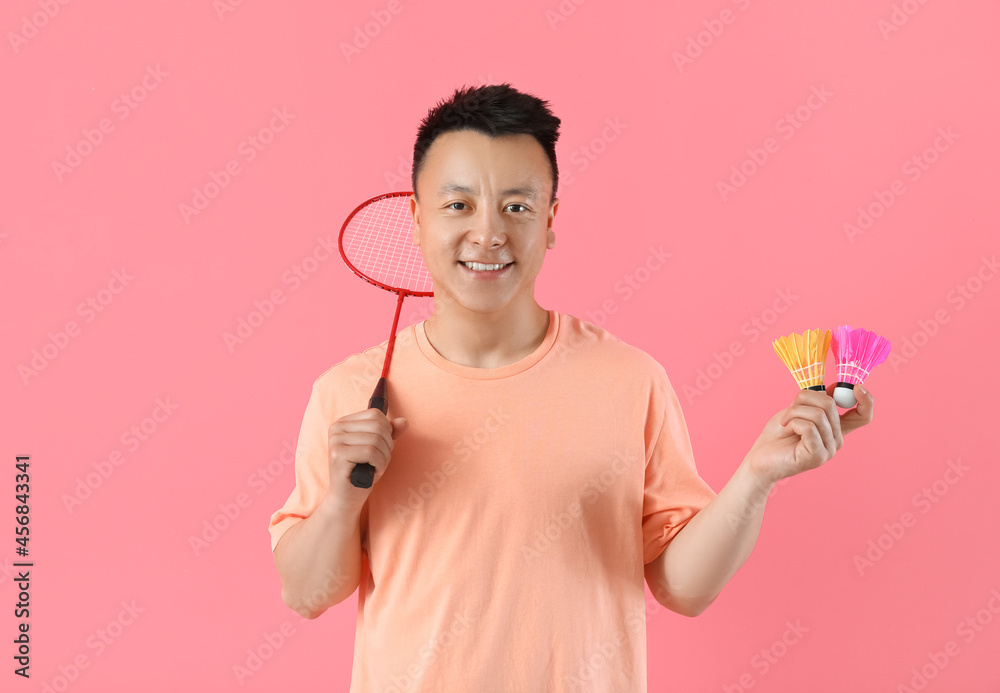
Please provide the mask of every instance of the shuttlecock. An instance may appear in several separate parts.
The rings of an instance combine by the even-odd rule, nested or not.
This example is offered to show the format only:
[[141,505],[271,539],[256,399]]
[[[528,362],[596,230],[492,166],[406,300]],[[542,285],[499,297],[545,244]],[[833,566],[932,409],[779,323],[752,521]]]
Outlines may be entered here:
[[773,342],[774,349],[802,389],[825,391],[824,381],[825,363],[831,340],[831,330],[812,329],[799,334],[795,333],[780,337]]
[[891,345],[887,339],[873,332],[860,328],[851,328],[848,324],[838,327],[832,338],[833,349],[837,365],[837,385],[834,391],[834,399],[840,408],[849,408],[858,404],[853,391],[855,385],[863,383],[868,377],[875,366],[885,361],[890,353]]

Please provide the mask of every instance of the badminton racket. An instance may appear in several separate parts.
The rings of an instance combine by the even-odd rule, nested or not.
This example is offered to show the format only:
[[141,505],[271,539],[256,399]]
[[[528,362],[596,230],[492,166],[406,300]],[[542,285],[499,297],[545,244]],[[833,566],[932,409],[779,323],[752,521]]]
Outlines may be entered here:
[[[386,380],[393,350],[401,307],[405,296],[433,296],[432,279],[424,263],[419,248],[412,240],[413,224],[409,200],[412,192],[393,192],[374,197],[361,204],[350,213],[340,230],[339,249],[343,260],[357,276],[380,288],[398,295],[396,307],[381,374],[368,405],[369,409],[376,408],[386,415],[388,406]],[[356,488],[371,488],[376,468],[368,463],[357,463],[351,473],[351,482]]]

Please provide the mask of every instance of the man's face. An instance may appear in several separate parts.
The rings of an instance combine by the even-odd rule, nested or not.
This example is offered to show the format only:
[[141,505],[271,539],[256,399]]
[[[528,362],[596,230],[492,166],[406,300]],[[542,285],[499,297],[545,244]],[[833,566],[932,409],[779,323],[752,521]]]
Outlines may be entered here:
[[[414,218],[413,240],[419,246],[434,283],[435,302],[456,303],[475,312],[495,312],[512,304],[531,305],[534,300],[534,283],[547,250],[554,247],[553,219],[558,207],[558,200],[551,200],[552,176],[549,161],[538,141],[528,134],[508,135],[493,138],[474,131],[450,131],[437,137],[427,152],[418,180],[419,204],[411,195],[411,208]],[[468,266],[463,261],[505,266],[497,271]]]

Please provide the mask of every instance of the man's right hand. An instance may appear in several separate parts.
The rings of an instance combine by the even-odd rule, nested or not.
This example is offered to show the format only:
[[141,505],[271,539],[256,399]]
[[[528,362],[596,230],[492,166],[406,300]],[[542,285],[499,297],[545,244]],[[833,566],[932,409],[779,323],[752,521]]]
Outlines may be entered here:
[[[390,462],[394,441],[408,426],[406,418],[388,419],[379,409],[371,408],[339,418],[329,427],[330,479],[328,497],[345,506],[360,509],[379,480]],[[368,462],[376,469],[372,486],[368,488],[357,488],[351,482],[351,473],[355,465]]]

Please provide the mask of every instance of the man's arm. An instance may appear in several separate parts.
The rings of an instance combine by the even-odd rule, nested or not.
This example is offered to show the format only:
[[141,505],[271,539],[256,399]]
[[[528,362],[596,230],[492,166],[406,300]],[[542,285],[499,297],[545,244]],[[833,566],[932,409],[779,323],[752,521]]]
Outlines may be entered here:
[[350,596],[359,585],[362,565],[360,526],[361,508],[339,501],[333,496],[327,495],[313,514],[290,527],[281,537],[275,547],[273,557],[282,582],[281,596],[285,604],[306,618],[313,619]]
[[693,617],[704,611],[716,598],[724,586],[746,561],[755,545],[761,525],[767,496],[775,484],[758,478],[744,460],[724,488],[678,532],[660,555],[645,567],[645,577],[655,598],[664,606],[680,614]]
[[[362,556],[360,523],[371,488],[354,487],[349,478],[356,463],[367,462],[377,468],[373,484],[377,484],[388,465],[395,438],[408,428],[406,419],[399,416],[390,422],[378,408],[370,408],[341,417],[328,427],[328,443],[312,440],[312,452],[296,458],[297,474],[313,479],[311,488],[323,488],[323,496],[312,513],[286,530],[274,547],[273,558],[282,582],[281,598],[291,608],[310,620],[350,596],[359,585],[362,565]],[[310,431],[317,426],[309,419],[311,410],[307,410],[303,431]],[[328,466],[329,482],[321,480],[323,473],[317,466]]]
[[679,531],[657,558],[645,567],[646,579],[655,598],[665,607],[687,616],[696,616],[708,607],[749,556],[757,540],[768,494],[779,480],[822,465],[843,446],[843,435],[872,422],[874,398],[863,386],[856,387],[857,407],[840,416],[831,395],[835,385],[830,385],[825,393],[802,389],[790,406],[772,417],[726,486]]

